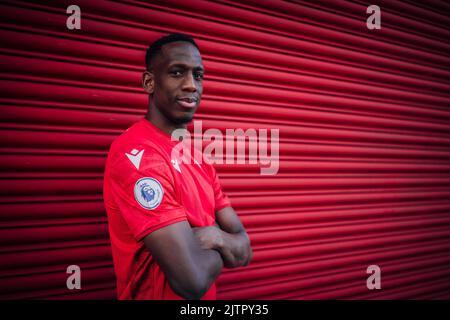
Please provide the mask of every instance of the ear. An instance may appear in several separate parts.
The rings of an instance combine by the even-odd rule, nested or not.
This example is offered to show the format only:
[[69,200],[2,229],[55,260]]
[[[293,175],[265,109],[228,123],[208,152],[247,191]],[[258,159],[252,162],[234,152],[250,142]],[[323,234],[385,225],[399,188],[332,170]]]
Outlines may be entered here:
[[147,93],[152,94],[154,91],[154,76],[152,72],[146,70],[146,71],[143,72],[142,79],[142,85],[144,89]]

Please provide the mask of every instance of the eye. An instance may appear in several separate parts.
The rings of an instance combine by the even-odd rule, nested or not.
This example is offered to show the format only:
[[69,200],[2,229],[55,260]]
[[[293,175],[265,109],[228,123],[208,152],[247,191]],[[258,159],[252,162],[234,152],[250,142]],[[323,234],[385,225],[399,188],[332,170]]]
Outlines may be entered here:
[[175,77],[179,77],[182,76],[182,71],[178,70],[174,70],[170,71],[170,74]]
[[202,73],[195,73],[194,76],[196,80],[203,80],[204,78],[204,74]]

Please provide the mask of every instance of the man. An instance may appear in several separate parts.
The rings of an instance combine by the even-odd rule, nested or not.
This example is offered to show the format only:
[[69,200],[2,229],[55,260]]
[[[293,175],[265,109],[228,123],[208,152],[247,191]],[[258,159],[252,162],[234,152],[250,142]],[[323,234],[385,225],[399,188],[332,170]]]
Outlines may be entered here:
[[149,95],[149,107],[145,118],[136,123],[113,142],[107,160],[104,183],[104,197],[108,218],[114,265],[117,278],[118,299],[216,299],[215,281],[223,267],[233,267],[247,266],[253,256],[248,236],[243,226],[222,190],[215,169],[208,163],[195,161],[191,164],[172,159],[172,150],[180,142],[171,140],[173,130],[185,128],[192,119],[201,99],[204,69],[198,46],[191,37],[180,34],[173,34],[157,40],[148,48],[146,58],[147,69],[143,74],[143,87]]

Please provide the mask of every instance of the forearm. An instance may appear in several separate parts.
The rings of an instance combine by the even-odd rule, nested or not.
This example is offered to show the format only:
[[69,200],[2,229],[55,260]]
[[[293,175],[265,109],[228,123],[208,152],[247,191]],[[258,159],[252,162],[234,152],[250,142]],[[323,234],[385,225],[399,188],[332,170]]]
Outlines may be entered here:
[[223,261],[223,267],[231,268],[249,265],[253,255],[248,235],[241,224],[234,228],[224,224],[223,230],[220,225],[216,223],[215,226],[201,227],[193,228],[194,233],[202,249],[214,249],[219,252]]
[[201,249],[201,253],[199,257],[198,263],[199,267],[199,276],[202,276],[201,283],[205,285],[205,290],[209,289],[214,282],[220,274],[224,265],[222,257],[218,251],[210,249]]
[[144,238],[144,243],[165,275],[171,287],[176,294],[187,299],[200,299],[209,289],[220,273],[223,266],[223,262],[219,253],[211,248],[204,248],[200,246],[196,238],[192,233],[192,229],[186,220],[159,229],[151,233]]
[[193,254],[192,258],[185,262],[186,264],[179,265],[178,268],[181,272],[182,278],[169,277],[169,282],[173,290],[179,295],[187,299],[200,299],[209,289],[220,274],[223,267],[223,261],[219,252],[212,249],[199,249]]

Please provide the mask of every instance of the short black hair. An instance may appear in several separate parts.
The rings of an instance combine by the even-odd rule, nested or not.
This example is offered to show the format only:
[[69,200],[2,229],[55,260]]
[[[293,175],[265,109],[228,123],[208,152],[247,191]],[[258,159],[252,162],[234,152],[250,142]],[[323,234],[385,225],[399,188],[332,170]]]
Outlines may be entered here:
[[198,50],[199,48],[192,36],[184,34],[178,33],[173,33],[162,37],[153,42],[147,49],[145,61],[147,70],[150,70],[152,62],[156,55],[161,52],[161,48],[166,44],[174,42],[181,41],[192,43]]

